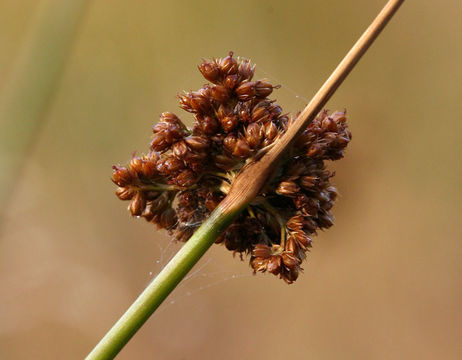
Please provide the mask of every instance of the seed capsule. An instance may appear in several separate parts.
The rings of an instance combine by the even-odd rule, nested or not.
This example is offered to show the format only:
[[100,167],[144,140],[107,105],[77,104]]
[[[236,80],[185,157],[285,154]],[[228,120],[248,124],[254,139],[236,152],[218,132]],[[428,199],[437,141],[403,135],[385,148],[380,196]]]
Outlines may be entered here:
[[300,230],[293,233],[292,234],[295,239],[300,247],[305,250],[306,249],[309,247],[311,247],[311,239],[307,236],[305,232],[301,230]]
[[195,183],[197,178],[193,171],[189,169],[186,169],[179,173],[179,174],[174,180],[176,184],[182,187],[188,187],[194,184]]
[[220,67],[221,73],[226,76],[226,75],[230,75],[235,74],[238,70],[238,64],[236,60],[232,57],[234,52],[230,52],[228,56],[227,56],[221,60],[219,65]]
[[211,97],[216,101],[220,103],[225,103],[228,99],[230,95],[230,92],[228,88],[224,86],[220,85],[213,85],[211,89]]
[[264,107],[255,107],[252,113],[251,122],[264,122],[269,118],[270,114],[268,110]]
[[230,153],[233,153],[235,147],[237,143],[237,137],[233,134],[231,134],[227,136],[223,141],[224,148]]
[[167,149],[169,145],[169,143],[167,142],[165,137],[163,133],[159,132],[159,133],[154,134],[150,145],[150,148],[153,150],[161,152]]
[[303,188],[308,189],[309,189],[315,186],[317,181],[317,177],[315,176],[302,176],[299,181],[300,184]]
[[284,181],[279,184],[279,185],[276,190],[276,193],[280,195],[288,196],[292,196],[299,192],[300,189],[295,182],[291,181]]
[[330,117],[337,123],[345,123],[346,121],[346,110],[342,112],[338,111],[334,112]]
[[206,79],[215,84],[219,82],[221,77],[219,66],[217,65],[215,61],[210,62],[204,61],[198,66],[199,70]]
[[321,125],[323,130],[326,131],[336,132],[338,129],[338,127],[336,123],[331,117],[327,117],[322,121],[322,125]]
[[335,201],[338,195],[338,191],[337,190],[334,186],[330,186],[326,188],[326,190],[329,194],[329,197],[331,201]]
[[286,224],[287,228],[292,231],[301,230],[303,227],[303,216],[301,215],[295,215],[288,220]]
[[264,144],[265,146],[270,144],[276,137],[278,134],[278,130],[274,122],[269,122],[265,124],[265,139],[266,143]]
[[202,151],[206,150],[209,146],[209,142],[206,137],[196,136],[190,136],[185,139],[186,144],[192,149],[196,151]]
[[251,121],[251,111],[250,102],[244,103],[246,102],[238,102],[238,104],[236,107],[236,112],[238,115],[242,123],[247,123]]
[[255,95],[258,97],[262,97],[262,98],[266,97],[271,94],[273,90],[273,86],[266,80],[260,80],[262,81],[257,81],[255,85]]
[[256,82],[243,82],[235,90],[239,100],[244,101],[248,101],[255,97],[256,95]]
[[161,159],[157,162],[156,167],[157,171],[162,174],[167,176],[176,173],[185,167],[183,161],[171,155]]
[[282,109],[279,105],[271,104],[270,111],[271,115],[271,119],[277,119],[282,113]]
[[251,261],[251,266],[254,270],[254,272],[258,271],[263,272],[265,272],[267,268],[268,260],[269,259],[265,259],[258,257],[257,258],[253,258]]
[[218,131],[219,127],[218,121],[213,117],[211,116],[204,116],[196,115],[197,124],[201,131],[208,135],[210,135],[214,134]]
[[185,163],[189,165],[189,167],[193,169],[193,170],[200,169],[202,166],[201,162],[205,161],[208,155],[204,152],[200,153],[190,151],[185,155],[184,159]]
[[268,245],[262,244],[256,244],[252,251],[252,255],[255,257],[260,257],[265,259],[271,256],[271,249]]
[[237,117],[235,116],[227,116],[223,118],[220,121],[222,127],[225,132],[229,132],[236,128],[239,122]]
[[133,216],[140,216],[142,213],[146,205],[146,201],[142,193],[141,192],[137,192],[132,200],[129,205],[129,210]]
[[288,267],[288,268],[292,268],[298,266],[299,262],[299,260],[293,253],[285,252],[281,255],[284,265]]
[[240,80],[239,75],[235,74],[233,75],[229,75],[224,79],[223,84],[226,88],[232,90],[239,84]]
[[141,215],[142,217],[146,219],[146,221],[151,221],[154,217],[155,215],[153,211],[152,210],[152,206],[151,202],[147,202],[146,205],[146,206]]
[[255,65],[252,65],[250,61],[247,59],[245,59],[240,63],[239,68],[239,73],[243,80],[244,79],[250,81],[252,78],[254,74],[255,69]]
[[296,241],[292,236],[290,236],[286,239],[285,248],[286,252],[294,254],[297,254],[299,249]]
[[140,170],[140,174],[146,179],[150,179],[154,178],[157,174],[156,163],[157,159],[156,161],[152,161],[147,159],[143,159]]
[[259,147],[261,143],[264,136],[264,133],[262,128],[259,124],[255,123],[252,123],[247,126],[245,133],[245,137],[247,142],[252,149],[255,149]]
[[271,273],[275,275],[277,275],[280,273],[281,269],[281,257],[278,255],[274,256],[271,256],[268,261],[266,266],[266,270]]
[[[160,116],[160,123],[164,123],[177,124],[182,124],[180,120],[174,113],[168,112],[163,112]],[[184,126],[185,125],[181,126],[184,127]]]
[[251,150],[248,144],[244,139],[240,138],[239,138],[236,143],[234,149],[232,153],[233,155],[238,157],[245,158],[250,154]]
[[232,107],[227,105],[228,104],[221,104],[216,112],[216,115],[219,121],[226,117],[233,116],[234,114],[233,108]]
[[297,280],[297,277],[298,279],[300,269],[299,266],[295,266],[295,267],[285,269],[284,273],[282,275],[281,273],[281,277],[286,283],[290,284]]
[[118,187],[116,190],[116,194],[119,199],[122,200],[128,200],[132,199],[136,192],[134,189],[127,187]]
[[179,159],[184,159],[184,158],[189,151],[189,149],[185,141],[180,141],[173,144],[172,149],[173,154]]
[[185,110],[189,112],[198,113],[206,113],[210,108],[210,102],[208,97],[203,93],[195,92],[191,92],[183,95],[179,96],[180,102],[180,107]]

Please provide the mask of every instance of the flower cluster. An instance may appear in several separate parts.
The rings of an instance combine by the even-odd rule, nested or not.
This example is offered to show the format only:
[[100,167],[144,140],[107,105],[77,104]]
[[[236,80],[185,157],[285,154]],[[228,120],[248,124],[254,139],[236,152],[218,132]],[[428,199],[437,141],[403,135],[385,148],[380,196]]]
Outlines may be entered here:
[[[133,216],[141,217],[166,229],[179,241],[187,241],[229,191],[231,183],[241,168],[279,138],[291,124],[292,120],[275,101],[267,98],[275,88],[267,79],[253,81],[255,66],[247,59],[236,59],[231,52],[227,57],[202,62],[199,66],[200,73],[210,82],[197,91],[188,92],[179,96],[180,107],[193,115],[195,120],[192,128],[188,128],[175,114],[168,112],[161,114],[159,122],[154,125],[150,151],[146,154],[133,157],[127,166],[114,166],[113,181],[118,187],[116,193],[120,199],[129,201],[129,210]],[[324,110],[299,137],[293,146],[290,155],[259,194],[217,240],[233,252],[250,254],[250,264],[254,271],[269,272],[291,283],[297,279],[307,251],[311,246],[311,237],[317,230],[332,226],[333,219],[330,211],[338,193],[329,180],[334,175],[325,168],[324,161],[341,159],[351,136],[346,123],[345,112],[335,112],[330,115]]]

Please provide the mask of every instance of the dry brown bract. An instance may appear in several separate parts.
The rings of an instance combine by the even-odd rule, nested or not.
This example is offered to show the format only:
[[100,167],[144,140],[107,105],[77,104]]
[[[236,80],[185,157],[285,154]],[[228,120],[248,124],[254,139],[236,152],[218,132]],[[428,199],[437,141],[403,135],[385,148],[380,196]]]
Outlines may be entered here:
[[[159,122],[155,125],[149,153],[132,159],[127,167],[114,166],[113,181],[118,187],[116,194],[122,200],[130,200],[129,210],[133,216],[139,216],[166,229],[179,241],[187,241],[196,229],[226,195],[235,176],[244,165],[252,160],[257,153],[277,140],[291,124],[291,119],[275,101],[267,98],[275,88],[266,79],[252,81],[255,68],[248,59],[235,59],[231,52],[226,58],[203,62],[199,66],[200,72],[210,83],[197,90],[179,95],[180,108],[194,114],[195,121],[193,129],[188,129],[175,114],[167,112],[161,114]],[[329,180],[334,175],[325,169],[324,160],[339,160],[351,138],[346,122],[345,112],[335,112],[330,115],[324,110],[298,138],[290,153],[275,175],[270,179],[261,192],[217,240],[233,252],[251,254],[250,263],[254,271],[269,272],[291,283],[297,279],[307,250],[311,247],[311,237],[316,231],[333,225],[331,209],[338,193]]]

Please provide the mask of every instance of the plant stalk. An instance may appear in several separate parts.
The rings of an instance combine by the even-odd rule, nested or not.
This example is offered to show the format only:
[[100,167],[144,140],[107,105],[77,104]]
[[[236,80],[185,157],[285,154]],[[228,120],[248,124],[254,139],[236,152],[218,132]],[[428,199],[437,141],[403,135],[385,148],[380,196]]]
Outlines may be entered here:
[[233,211],[224,212],[220,205],[213,211],[209,217],[198,229],[141,294],[86,358],[88,360],[92,360],[113,359],[124,346],[180,282],[215,241],[222,231],[233,222],[235,218],[245,206],[243,203],[242,209],[236,209]]
[[352,48],[295,121],[277,143],[272,147],[258,160],[245,165],[235,179],[228,194],[202,225],[186,243],[175,256],[157,276],[88,356],[87,360],[113,359],[123,347],[170,293],[226,228],[235,218],[257,195],[278,164],[282,156],[296,138],[309,124],[322,108],[376,38],[397,10],[404,0],[390,0]]

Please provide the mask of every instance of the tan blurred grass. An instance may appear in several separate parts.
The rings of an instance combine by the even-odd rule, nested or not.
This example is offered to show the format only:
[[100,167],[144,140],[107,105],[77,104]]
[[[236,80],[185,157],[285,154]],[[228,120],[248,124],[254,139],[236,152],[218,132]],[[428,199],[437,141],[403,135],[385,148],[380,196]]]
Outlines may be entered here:
[[[187,292],[214,283],[214,279],[196,280],[173,295],[176,302],[155,315],[120,355],[120,359],[311,358],[322,359],[461,358],[461,230],[457,222],[461,213],[460,112],[462,46],[459,40],[461,3],[408,2],[329,103],[331,109],[347,107],[354,138],[346,158],[336,165],[336,183],[342,195],[335,209],[336,225],[318,237],[302,278],[290,287],[268,276],[240,277],[187,296]],[[199,87],[203,83],[195,67],[201,57],[221,56],[231,49],[238,55],[252,58],[260,67],[306,98],[312,95],[384,2],[375,0],[353,2],[213,2],[176,3],[93,1],[81,26],[61,85],[50,109],[43,132],[32,153],[8,211],[4,234],[0,242],[0,357],[7,359],[41,359],[82,358],[146,285],[160,255],[157,243],[167,247],[167,235],[128,217],[123,204],[115,198],[109,178],[111,164],[125,161],[133,150],[146,150],[153,121],[161,111],[178,109],[175,95],[179,90]],[[36,7],[34,1],[2,1],[0,7],[0,91],[16,60],[25,29]],[[204,261],[212,260],[199,275],[225,270],[225,274],[247,275],[251,269],[217,246]],[[277,100],[282,104],[294,104],[294,95],[284,90]]]

